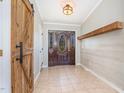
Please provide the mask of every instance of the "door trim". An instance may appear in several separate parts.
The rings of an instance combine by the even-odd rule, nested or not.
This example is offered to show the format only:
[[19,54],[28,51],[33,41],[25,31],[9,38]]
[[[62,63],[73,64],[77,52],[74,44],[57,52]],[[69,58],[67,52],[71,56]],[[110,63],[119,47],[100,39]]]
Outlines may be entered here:
[[[76,37],[80,35],[80,26],[76,26],[72,24],[73,25],[59,24],[53,24],[45,23],[44,26],[44,30],[43,34],[44,34],[43,39],[44,41],[43,42],[44,48],[45,46],[44,51],[44,61],[43,68],[47,68],[48,66],[48,47],[47,49],[48,45],[48,39],[47,41],[48,37],[48,32],[49,30],[53,30],[68,31],[75,31]],[[75,65],[79,65],[80,61],[80,43],[76,38],[76,61]]]

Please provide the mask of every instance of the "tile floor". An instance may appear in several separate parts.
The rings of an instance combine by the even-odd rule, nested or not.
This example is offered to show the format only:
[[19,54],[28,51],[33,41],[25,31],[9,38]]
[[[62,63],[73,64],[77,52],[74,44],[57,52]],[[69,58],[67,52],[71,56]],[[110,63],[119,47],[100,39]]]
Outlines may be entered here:
[[35,86],[35,90],[34,93],[119,93],[117,92],[106,84],[100,80],[98,79],[93,75],[89,72],[85,71],[82,67],[78,66],[54,66],[56,67],[51,67],[47,69],[43,69],[41,72],[40,76]]

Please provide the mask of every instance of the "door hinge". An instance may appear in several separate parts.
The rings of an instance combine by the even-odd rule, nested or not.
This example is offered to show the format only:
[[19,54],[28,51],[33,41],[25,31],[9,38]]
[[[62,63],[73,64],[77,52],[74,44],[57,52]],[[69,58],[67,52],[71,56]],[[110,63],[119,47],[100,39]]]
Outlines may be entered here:
[[34,17],[34,11],[35,13],[34,8],[33,3],[32,5],[31,3],[32,10],[32,14]]
[[0,56],[3,56],[3,50],[0,50]]

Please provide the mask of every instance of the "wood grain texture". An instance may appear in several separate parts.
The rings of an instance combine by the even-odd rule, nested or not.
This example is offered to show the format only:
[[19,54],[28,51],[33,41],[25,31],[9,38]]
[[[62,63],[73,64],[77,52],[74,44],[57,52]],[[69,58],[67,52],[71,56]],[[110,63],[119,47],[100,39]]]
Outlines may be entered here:
[[3,52],[4,51],[0,50],[0,56],[3,56]]
[[117,31],[120,29],[123,29],[124,27],[124,26],[123,22],[122,22],[117,21],[113,23],[105,26],[93,31],[86,34],[82,35],[78,37],[78,40],[80,40],[91,37],[98,35],[103,34],[108,32]]
[[33,12],[32,6],[29,1],[30,0],[22,0],[23,2],[29,10],[29,12]]
[[[27,0],[12,0],[12,9],[11,7],[12,14],[11,33],[11,60],[12,58],[11,65],[12,87],[12,93],[33,93],[33,84],[34,80],[33,73],[33,40],[33,27],[34,19],[33,8],[31,6],[30,2]],[[19,44],[19,42],[23,42],[23,62],[24,63],[20,64],[20,60],[17,60],[15,59],[20,57],[20,50],[15,46]]]

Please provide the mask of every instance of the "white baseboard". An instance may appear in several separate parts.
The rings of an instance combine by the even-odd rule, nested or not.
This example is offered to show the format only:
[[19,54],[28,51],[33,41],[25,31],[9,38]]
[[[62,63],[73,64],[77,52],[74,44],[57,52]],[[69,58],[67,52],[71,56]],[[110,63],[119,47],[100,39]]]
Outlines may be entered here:
[[80,66],[81,64],[80,63],[76,63],[76,66]]
[[[40,73],[41,72],[39,72],[34,80],[34,85],[36,83],[39,77]],[[43,65],[41,69],[44,68],[48,68],[48,66]]]
[[39,72],[34,80],[34,85],[35,85],[40,75],[40,72]]
[[47,65],[43,65],[42,68],[48,68],[48,66]]
[[90,69],[85,66],[81,64],[79,65],[87,71],[91,73],[96,76],[96,77],[104,82],[114,89],[120,93],[124,93],[124,91],[123,90],[119,88],[111,82],[100,76]]

